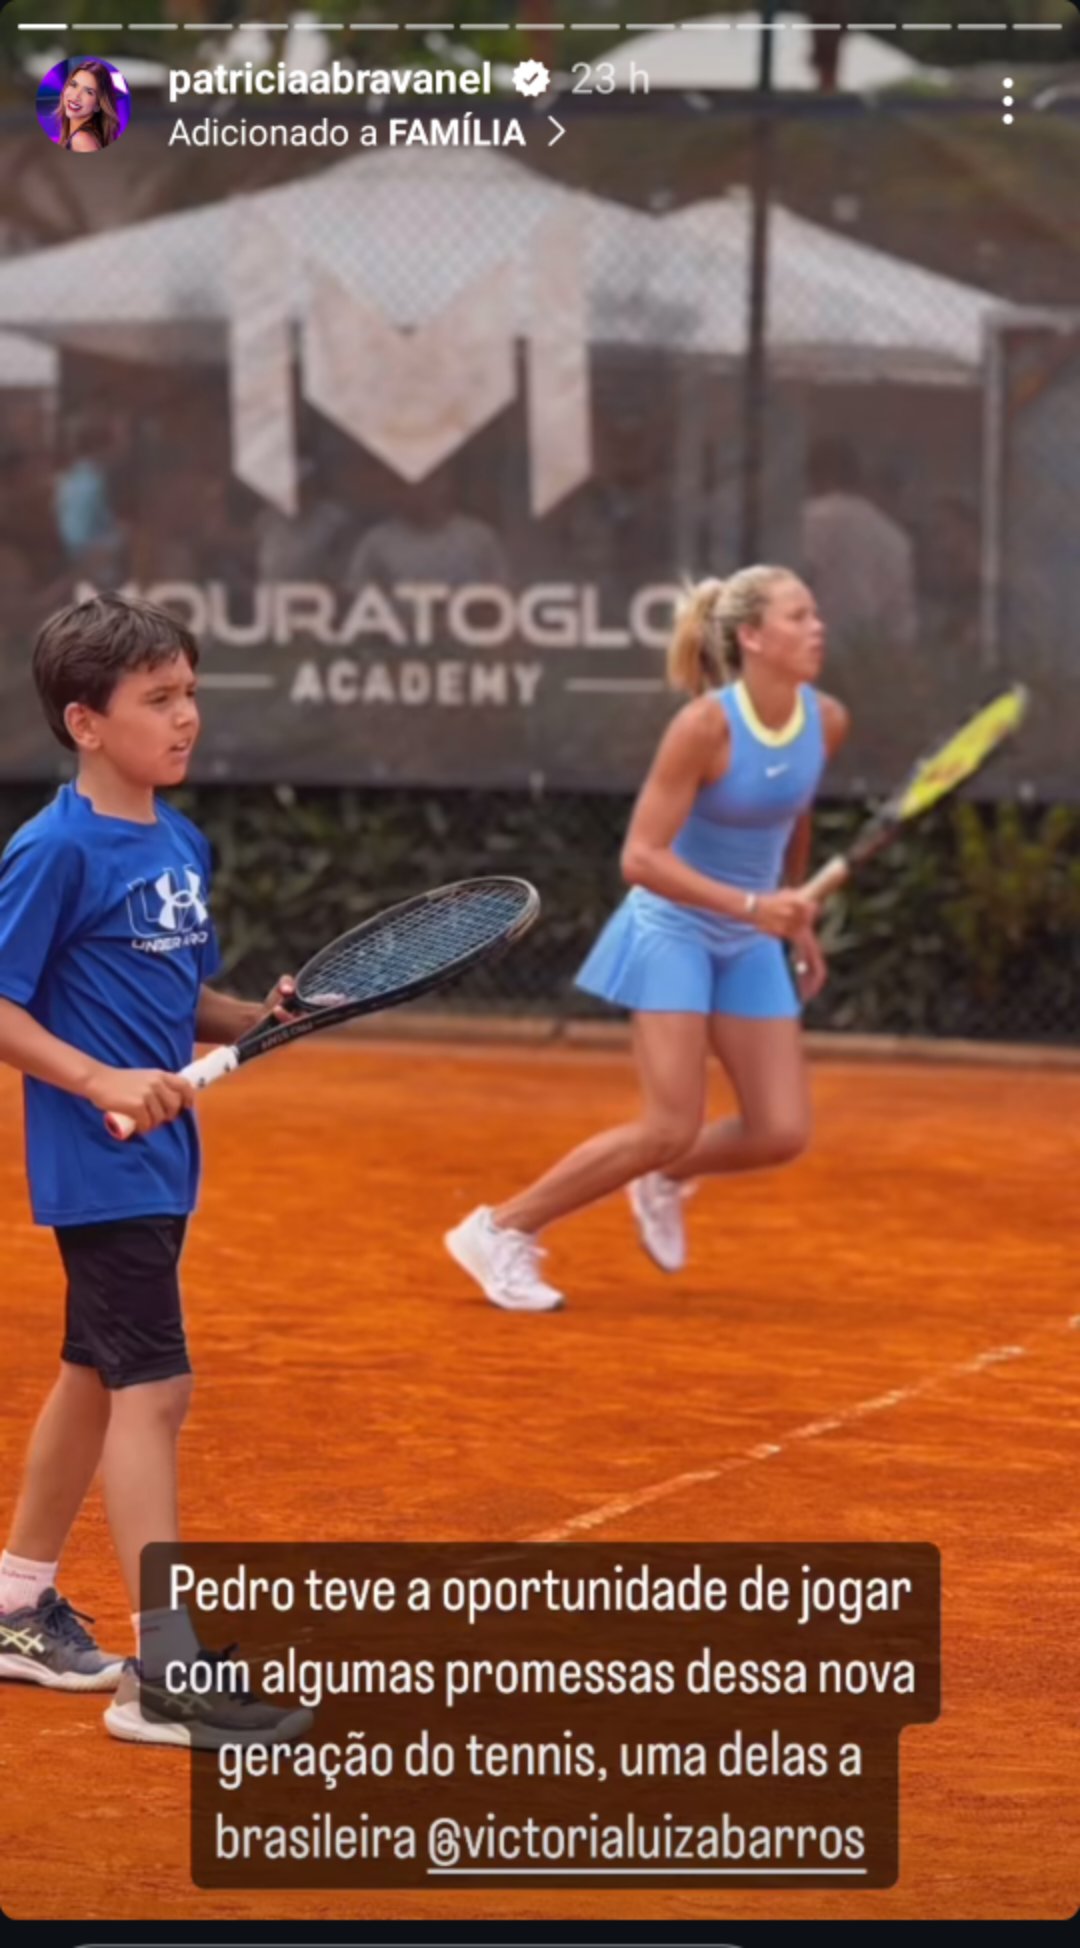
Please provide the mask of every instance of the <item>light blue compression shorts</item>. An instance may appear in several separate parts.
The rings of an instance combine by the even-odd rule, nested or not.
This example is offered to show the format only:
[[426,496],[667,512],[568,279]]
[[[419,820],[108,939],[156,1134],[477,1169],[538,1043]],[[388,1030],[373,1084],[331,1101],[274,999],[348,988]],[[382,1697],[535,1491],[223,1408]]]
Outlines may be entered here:
[[750,1019],[797,1018],[802,1012],[781,941],[745,928],[746,941],[711,943],[692,925],[659,928],[640,914],[630,898],[621,905],[604,928],[575,979],[578,988],[630,1011],[728,1015]]

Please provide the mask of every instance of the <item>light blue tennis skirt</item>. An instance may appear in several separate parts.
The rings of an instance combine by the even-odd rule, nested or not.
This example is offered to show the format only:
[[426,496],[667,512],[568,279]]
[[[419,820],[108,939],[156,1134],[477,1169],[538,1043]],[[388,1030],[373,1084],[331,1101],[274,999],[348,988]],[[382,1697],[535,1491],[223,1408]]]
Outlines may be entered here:
[[586,992],[631,1011],[729,1015],[753,1019],[798,1017],[802,1011],[781,942],[748,927],[737,930],[746,937],[727,942],[706,939],[689,909],[671,911],[662,926],[640,909],[630,894],[607,923],[577,975],[575,984]]

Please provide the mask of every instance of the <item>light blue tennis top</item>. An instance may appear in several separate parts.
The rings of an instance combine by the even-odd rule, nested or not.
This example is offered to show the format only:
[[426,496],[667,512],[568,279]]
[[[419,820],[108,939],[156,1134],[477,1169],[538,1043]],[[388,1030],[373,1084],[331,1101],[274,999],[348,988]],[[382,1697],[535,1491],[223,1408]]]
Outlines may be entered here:
[[[818,695],[809,685],[800,687],[796,708],[787,726],[772,731],[758,717],[742,680],[710,693],[725,712],[730,730],[730,758],[723,777],[701,789],[671,849],[686,864],[716,880],[753,892],[774,891],[779,885],[787,849],[797,819],[812,805],[827,757]],[[640,919],[667,931],[705,935],[713,946],[746,948],[758,937],[744,924],[701,909],[673,902],[640,886],[628,895]]]

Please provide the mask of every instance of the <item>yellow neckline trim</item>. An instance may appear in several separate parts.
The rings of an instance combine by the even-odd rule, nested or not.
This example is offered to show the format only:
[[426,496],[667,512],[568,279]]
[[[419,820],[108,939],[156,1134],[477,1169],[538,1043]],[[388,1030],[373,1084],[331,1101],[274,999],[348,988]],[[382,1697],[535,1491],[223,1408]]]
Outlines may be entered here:
[[755,737],[768,746],[775,747],[786,745],[794,741],[803,730],[806,720],[806,710],[803,696],[800,689],[796,706],[787,724],[779,729],[772,729],[762,722],[756,712],[744,681],[740,678],[735,685],[735,696],[745,723]]

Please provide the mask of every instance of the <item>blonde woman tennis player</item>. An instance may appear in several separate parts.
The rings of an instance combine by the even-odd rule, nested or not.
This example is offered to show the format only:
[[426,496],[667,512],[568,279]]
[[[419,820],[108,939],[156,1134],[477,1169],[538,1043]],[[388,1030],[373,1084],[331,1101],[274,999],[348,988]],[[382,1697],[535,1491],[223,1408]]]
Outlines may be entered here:
[[[539,1234],[558,1219],[626,1186],[643,1247],[664,1271],[678,1271],[686,1261],[684,1205],[688,1185],[703,1177],[779,1165],[798,1157],[808,1141],[810,1113],[799,1017],[802,1003],[820,991],[827,970],[815,932],[816,906],[802,891],[810,844],[810,811],[824,767],[848,733],[847,709],[815,688],[824,653],[824,629],[812,593],[793,573],[779,567],[757,566],[694,586],[677,619],[667,659],[671,682],[694,698],[667,728],[636,805],[622,853],[622,871],[631,891],[603,930],[576,980],[583,989],[630,1011],[642,1103],[638,1120],[594,1136],[505,1203],[477,1208],[445,1237],[449,1251],[496,1307],[527,1311],[555,1310],[564,1297],[542,1277]],[[727,1071],[739,1105],[736,1117],[706,1125],[707,1061],[711,1050]],[[789,972],[785,944],[792,950],[797,988]]]

